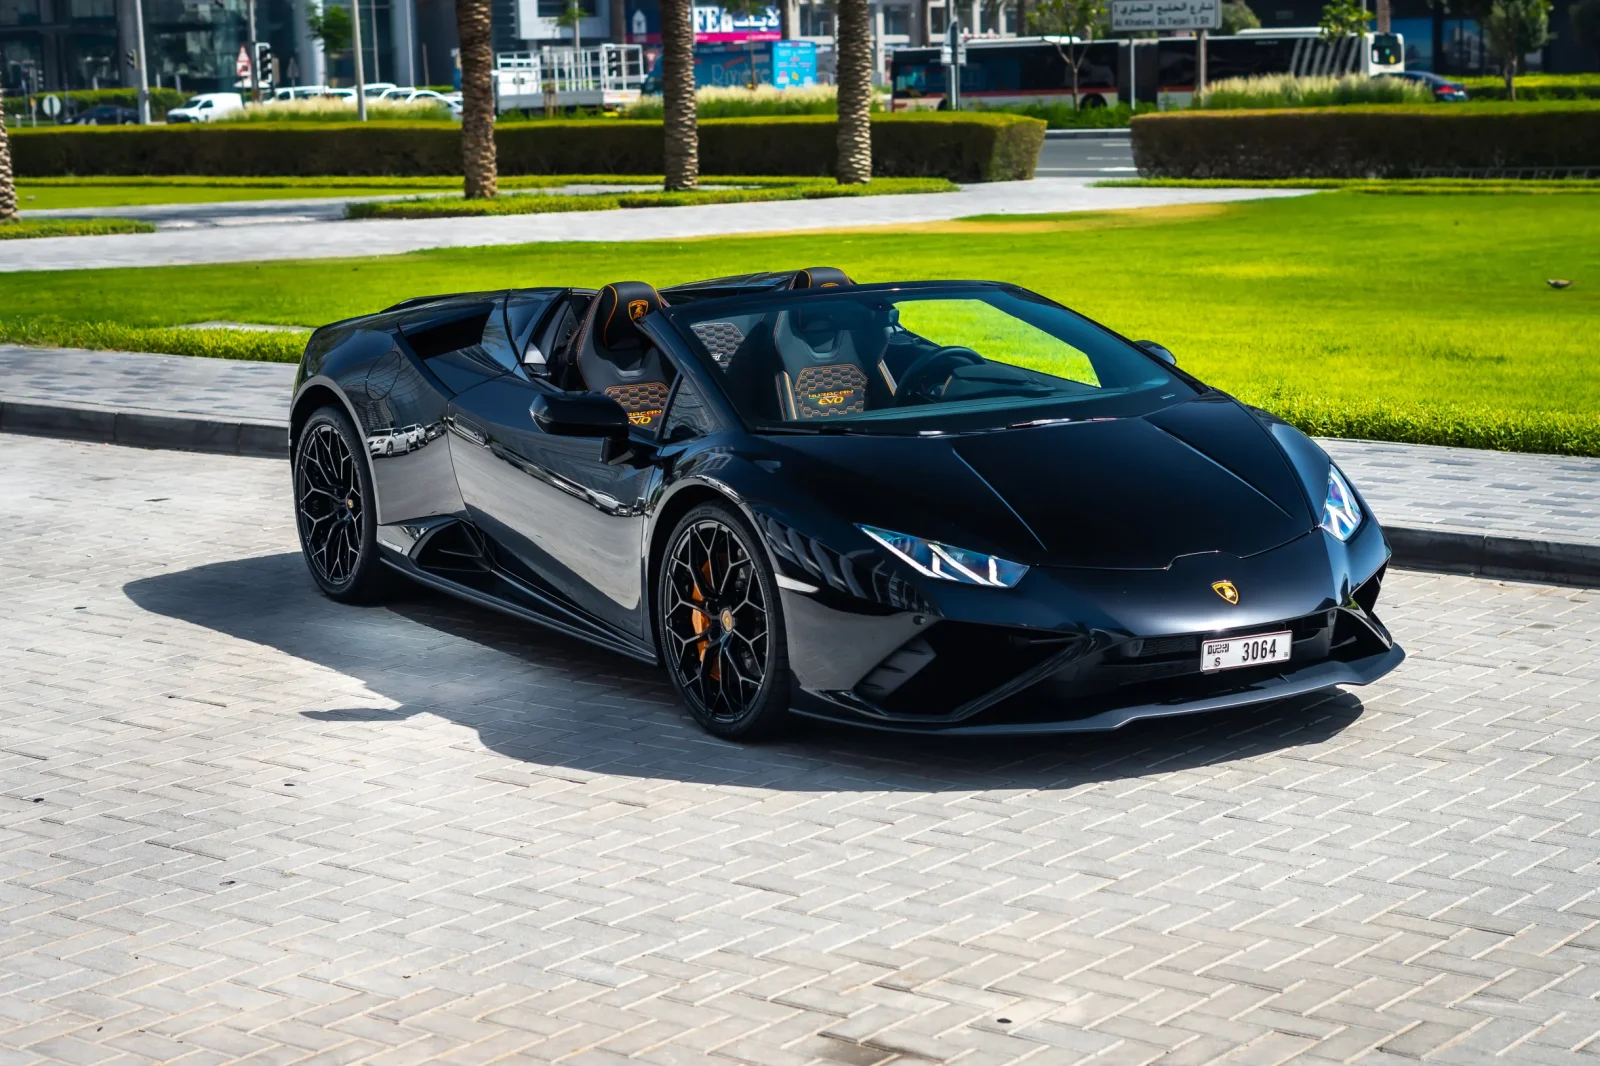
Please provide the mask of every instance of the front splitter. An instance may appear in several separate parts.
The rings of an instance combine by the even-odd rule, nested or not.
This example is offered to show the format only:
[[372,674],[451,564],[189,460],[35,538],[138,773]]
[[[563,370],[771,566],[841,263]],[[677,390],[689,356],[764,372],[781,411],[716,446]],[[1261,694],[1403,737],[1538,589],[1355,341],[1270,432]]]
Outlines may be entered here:
[[1342,685],[1367,685],[1393,671],[1405,659],[1405,652],[1397,644],[1384,652],[1347,662],[1321,662],[1289,674],[1261,680],[1228,693],[1186,701],[1176,700],[1114,708],[1088,718],[1064,721],[976,723],[961,723],[945,726],[916,723],[900,723],[855,715],[843,707],[835,714],[823,708],[794,708],[792,713],[829,722],[889,732],[944,736],[990,736],[1109,732],[1136,721],[1182,716],[1249,707]]

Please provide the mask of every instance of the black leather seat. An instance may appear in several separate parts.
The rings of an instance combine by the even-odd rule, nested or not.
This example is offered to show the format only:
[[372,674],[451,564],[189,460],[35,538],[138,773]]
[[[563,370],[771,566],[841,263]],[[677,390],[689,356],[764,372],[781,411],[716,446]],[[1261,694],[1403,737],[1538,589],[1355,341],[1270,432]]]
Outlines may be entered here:
[[622,282],[606,285],[591,303],[576,348],[575,364],[583,387],[612,397],[624,408],[634,426],[653,427],[662,414],[670,391],[668,367],[660,352],[637,327],[636,321],[661,308],[663,300],[652,286],[642,282]]
[[793,289],[832,288],[854,285],[853,281],[840,269],[831,267],[813,267],[797,271],[791,279],[788,288]]
[[778,313],[772,331],[772,344],[778,358],[777,389],[782,416],[788,420],[813,421],[863,412],[882,403],[870,377],[883,356],[885,330],[875,325],[868,310],[846,301],[828,301],[820,306],[799,307]]

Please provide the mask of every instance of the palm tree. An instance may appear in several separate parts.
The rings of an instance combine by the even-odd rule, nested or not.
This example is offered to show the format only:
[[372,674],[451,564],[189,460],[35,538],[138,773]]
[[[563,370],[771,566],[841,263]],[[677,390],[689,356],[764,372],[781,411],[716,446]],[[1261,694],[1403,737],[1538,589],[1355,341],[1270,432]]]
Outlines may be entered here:
[[10,154],[8,136],[4,122],[3,108],[0,108],[0,222],[12,222],[18,219],[17,207]]
[[691,0],[661,0],[664,134],[664,154],[665,187],[668,191],[693,189],[698,183],[698,141],[694,65],[694,37]]
[[866,183],[871,180],[872,162],[870,119],[872,59],[872,40],[868,0],[837,0],[836,28],[837,132],[837,180],[842,184]]
[[491,0],[457,0],[456,8],[462,79],[463,106],[461,139],[465,198],[490,198],[497,195],[497,166],[494,133],[495,112],[492,84]]

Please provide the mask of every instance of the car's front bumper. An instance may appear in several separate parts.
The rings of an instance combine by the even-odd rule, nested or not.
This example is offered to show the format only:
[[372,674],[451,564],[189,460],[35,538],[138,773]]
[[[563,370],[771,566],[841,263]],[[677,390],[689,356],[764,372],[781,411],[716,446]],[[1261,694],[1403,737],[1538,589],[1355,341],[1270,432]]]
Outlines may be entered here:
[[[790,579],[782,594],[797,714],[893,731],[958,735],[1081,732],[1115,729],[1135,720],[1247,706],[1344,684],[1368,684],[1394,669],[1405,656],[1373,612],[1389,554],[1380,530],[1371,522],[1345,545],[1318,530],[1255,557],[1240,558],[1217,553],[1179,558],[1162,570],[1119,571],[1040,567],[1013,591],[929,583],[893,585],[872,558],[830,557],[808,594]],[[1201,648],[1204,641],[1284,631],[1292,632],[1292,658],[1286,662],[1213,672],[1201,670]],[[1236,599],[1227,603],[1212,586],[1221,577],[1237,583]],[[840,595],[833,578],[862,594]]]

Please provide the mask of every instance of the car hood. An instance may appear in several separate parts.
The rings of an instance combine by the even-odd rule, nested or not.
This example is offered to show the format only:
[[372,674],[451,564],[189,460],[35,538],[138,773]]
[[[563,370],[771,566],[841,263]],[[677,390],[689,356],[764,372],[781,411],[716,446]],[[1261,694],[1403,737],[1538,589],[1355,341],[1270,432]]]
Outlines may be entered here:
[[784,480],[813,494],[844,520],[880,526],[1038,565],[1131,569],[1164,568],[1180,556],[1213,551],[1246,557],[1281,545],[1315,527],[1311,505],[1292,468],[1260,422],[1234,400],[1212,394],[1143,417],[1097,420],[966,435],[914,437],[825,434],[769,438],[784,456]]

